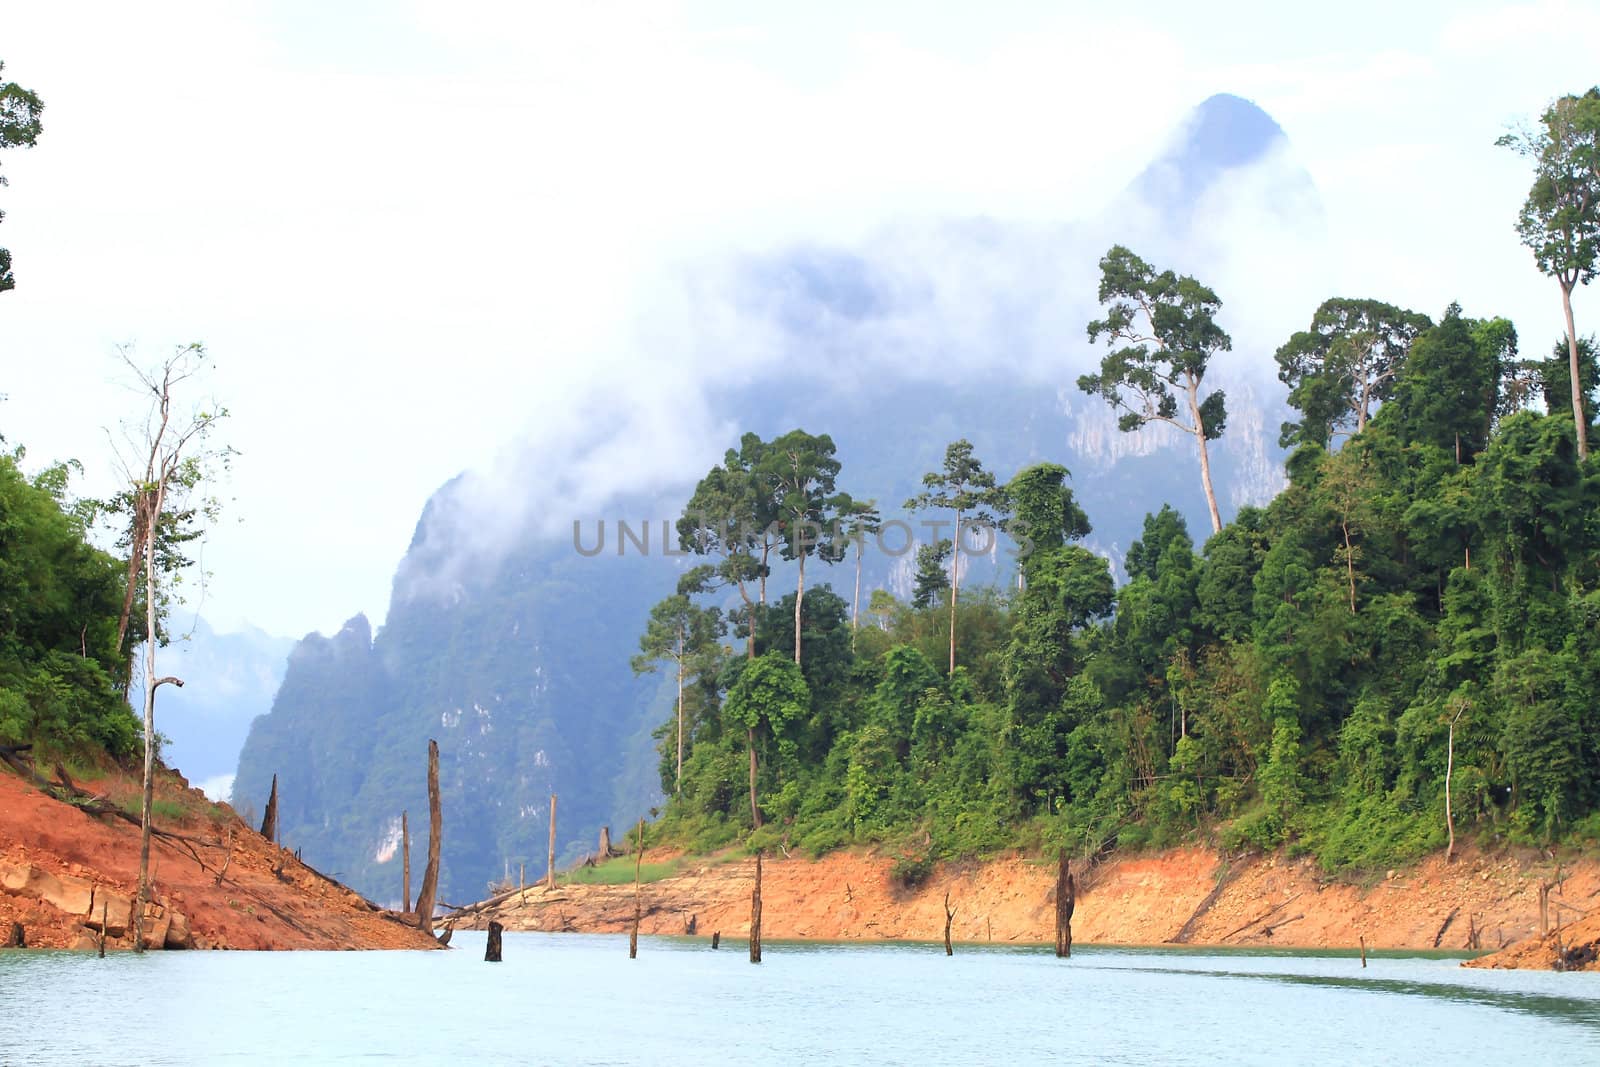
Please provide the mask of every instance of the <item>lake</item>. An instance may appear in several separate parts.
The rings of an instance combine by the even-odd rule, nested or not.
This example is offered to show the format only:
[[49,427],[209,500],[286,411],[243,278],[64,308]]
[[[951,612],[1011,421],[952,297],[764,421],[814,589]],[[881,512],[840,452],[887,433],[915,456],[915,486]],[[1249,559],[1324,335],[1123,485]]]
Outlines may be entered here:
[[0,1064],[250,1064],[377,1062],[656,1064],[740,1063],[903,1064],[1045,1063],[1519,1062],[1533,1056],[1600,1064],[1600,975],[1464,970],[1455,959],[1400,954],[1371,958],[1365,971],[1354,955],[1080,947],[1071,960],[1055,960],[1048,946],[961,946],[947,959],[940,944],[767,944],[762,965],[749,965],[745,942],[731,938],[715,953],[705,939],[641,938],[638,960],[627,959],[627,937],[506,933],[502,965],[482,962],[484,934],[456,933],[453,951],[433,953],[157,953],[96,958],[68,953],[0,953]]

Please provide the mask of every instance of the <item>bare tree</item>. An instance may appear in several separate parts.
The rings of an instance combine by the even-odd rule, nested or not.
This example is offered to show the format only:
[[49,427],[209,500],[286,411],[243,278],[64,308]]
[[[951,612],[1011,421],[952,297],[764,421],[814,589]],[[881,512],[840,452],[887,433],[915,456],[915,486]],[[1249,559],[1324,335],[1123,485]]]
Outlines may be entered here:
[[129,349],[119,349],[119,358],[132,375],[133,388],[150,404],[142,424],[124,424],[122,442],[114,442],[125,486],[111,510],[126,508],[129,518],[129,581],[119,625],[119,640],[125,640],[142,564],[145,603],[144,664],[144,751],[139,882],[135,912],[135,950],[143,951],[143,914],[149,898],[149,856],[155,756],[154,704],[157,689],[164,684],[183,685],[181,679],[157,676],[156,659],[164,601],[158,589],[158,574],[175,580],[187,562],[175,547],[199,535],[199,521],[215,514],[215,503],[201,499],[201,489],[234,452],[211,441],[215,424],[228,413],[212,404],[183,408],[178,394],[207,367],[204,346],[192,344],[177,348],[172,356],[149,368],[136,363]]

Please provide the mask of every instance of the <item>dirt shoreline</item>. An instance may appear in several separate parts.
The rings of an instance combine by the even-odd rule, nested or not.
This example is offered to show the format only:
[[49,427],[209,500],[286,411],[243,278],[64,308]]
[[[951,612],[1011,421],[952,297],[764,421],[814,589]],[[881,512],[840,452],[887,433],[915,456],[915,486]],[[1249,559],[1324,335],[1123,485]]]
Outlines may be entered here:
[[[155,906],[145,925],[151,947],[242,949],[414,949],[438,947],[432,937],[295,859],[244,824],[226,805],[212,806],[177,775],[164,776],[157,790],[157,811],[183,813],[155,820],[160,827],[182,833],[188,841],[153,840],[151,858]],[[51,796],[24,779],[0,767],[0,945],[19,923],[28,949],[94,949],[102,908],[108,913],[107,951],[131,948],[131,905],[137,886],[140,830],[122,819],[94,815]],[[77,784],[116,803],[137,795],[138,783],[116,774]],[[226,865],[220,884],[216,873]]]
[[[1449,865],[1440,854],[1364,886],[1326,880],[1311,860],[1266,856],[1230,860],[1204,847],[1114,858],[1081,875],[1073,931],[1077,943],[1225,945],[1317,949],[1414,949],[1488,952],[1528,942],[1539,930],[1539,886],[1556,878],[1556,865],[1537,857],[1461,850]],[[939,940],[943,934],[945,893],[956,909],[951,935],[960,942],[1050,942],[1054,936],[1054,864],[1021,856],[939,866],[916,888],[901,887],[891,876],[893,858],[857,850],[817,858],[767,856],[763,881],[763,935],[775,939],[860,940]],[[726,854],[713,857],[680,857],[676,874],[643,886],[642,934],[748,936],[753,859]],[[492,918],[512,930],[623,932],[632,924],[635,888],[627,886],[558,885],[552,892],[536,886],[463,919],[462,928],[482,928]],[[1586,859],[1562,867],[1551,899],[1567,918],[1600,903],[1600,862]],[[1537,953],[1482,960],[1483,965],[1539,966]],[[1567,947],[1581,934],[1579,921],[1568,928]]]

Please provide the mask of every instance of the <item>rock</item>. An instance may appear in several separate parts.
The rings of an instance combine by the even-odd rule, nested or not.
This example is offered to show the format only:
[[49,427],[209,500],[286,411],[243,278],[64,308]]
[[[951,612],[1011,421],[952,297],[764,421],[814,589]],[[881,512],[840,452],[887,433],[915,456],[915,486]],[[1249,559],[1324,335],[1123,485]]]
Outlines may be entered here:
[[89,917],[92,925],[98,928],[102,918],[103,904],[107,933],[113,936],[121,936],[129,929],[133,912],[133,901],[127,897],[104,888],[100,887],[95,889],[93,902]]
[[31,872],[31,868],[27,865],[16,865],[0,861],[0,889],[15,893],[23,891]]
[[74,939],[68,947],[70,951],[80,951],[97,952],[99,945],[98,938],[86,930],[80,930]]
[[0,943],[0,948],[22,948],[26,947],[25,929],[20,922],[13,921],[9,925],[6,935]]
[[[150,949],[157,949],[164,948],[170,931],[171,920],[157,905],[150,905],[145,918],[144,942],[146,947]],[[154,915],[150,914],[151,909],[159,913]]]
[[93,901],[93,885],[87,880],[70,876],[57,877],[39,869],[32,869],[23,891],[45,902],[70,915],[87,916]]
[[187,918],[181,912],[169,911],[168,916],[170,923],[165,937],[164,947],[168,949],[183,950],[195,947]]

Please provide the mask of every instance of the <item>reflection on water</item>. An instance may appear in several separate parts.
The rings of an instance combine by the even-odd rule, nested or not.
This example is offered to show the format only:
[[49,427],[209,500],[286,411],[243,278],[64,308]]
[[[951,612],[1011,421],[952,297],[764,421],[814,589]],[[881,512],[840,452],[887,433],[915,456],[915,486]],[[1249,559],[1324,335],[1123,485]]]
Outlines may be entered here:
[[67,954],[0,953],[0,1063],[506,1062],[639,1064],[752,1063],[1151,1063],[1433,1062],[1497,1057],[1516,1063],[1542,1050],[1558,1050],[1567,1062],[1600,1062],[1600,975],[1462,970],[1453,958],[1377,955],[1364,970],[1352,954],[1083,948],[1070,961],[1056,961],[1047,946],[961,945],[951,959],[936,944],[853,945],[767,942],[764,964],[752,967],[735,937],[714,953],[705,939],[645,938],[630,962],[625,937],[507,934],[503,965],[482,962],[482,935],[456,934],[455,951],[440,953],[173,953],[99,959]]

